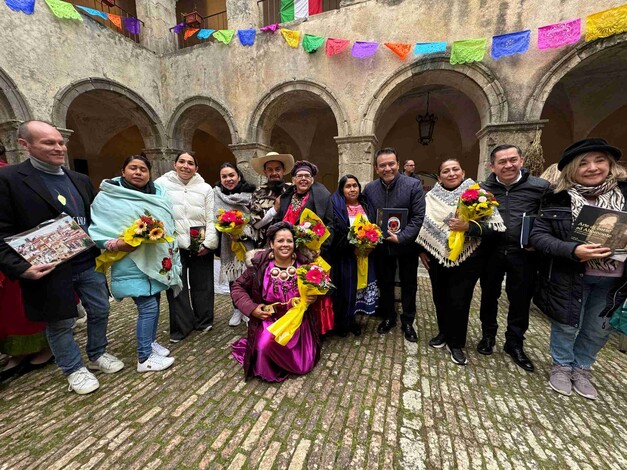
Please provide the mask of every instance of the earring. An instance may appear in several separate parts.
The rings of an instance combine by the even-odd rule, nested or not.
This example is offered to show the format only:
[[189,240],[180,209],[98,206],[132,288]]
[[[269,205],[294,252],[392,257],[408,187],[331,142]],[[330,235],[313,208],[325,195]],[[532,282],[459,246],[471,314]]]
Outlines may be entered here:
[[269,259],[271,259],[271,260],[275,258],[273,251],[272,250],[269,254]]
[[296,258],[296,253],[292,253],[291,258],[293,260],[297,259]]

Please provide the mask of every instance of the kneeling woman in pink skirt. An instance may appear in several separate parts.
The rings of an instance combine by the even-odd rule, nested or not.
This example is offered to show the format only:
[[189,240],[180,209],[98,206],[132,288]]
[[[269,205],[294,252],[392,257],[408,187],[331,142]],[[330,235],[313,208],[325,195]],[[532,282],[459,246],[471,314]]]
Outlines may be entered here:
[[[300,326],[288,343],[284,346],[276,342],[273,334],[268,331],[269,327],[291,307],[293,298],[298,297],[297,277],[296,270],[299,265],[295,255],[294,234],[293,226],[286,222],[280,222],[268,228],[267,237],[270,242],[270,249],[257,253],[253,259],[252,264],[232,285],[231,294],[236,307],[250,319],[247,338],[242,338],[233,344],[233,355],[243,365],[246,379],[254,376],[270,382],[280,382],[286,379],[289,374],[304,375],[311,371],[319,359],[320,343],[315,317],[307,309]],[[309,296],[304,299],[309,305],[316,300],[316,296]],[[275,303],[271,310],[263,307]]]

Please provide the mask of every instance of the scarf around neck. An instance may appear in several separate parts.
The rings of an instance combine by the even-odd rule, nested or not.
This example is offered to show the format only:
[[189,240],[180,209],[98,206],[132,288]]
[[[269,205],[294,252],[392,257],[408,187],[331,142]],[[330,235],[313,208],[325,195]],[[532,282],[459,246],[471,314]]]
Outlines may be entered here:
[[[476,182],[468,178],[453,190],[447,190],[439,182],[425,195],[426,209],[424,221],[421,230],[418,235],[416,242],[425,248],[442,265],[446,267],[458,266],[470,256],[481,243],[481,239],[474,237],[466,237],[463,248],[457,260],[453,261],[448,259],[450,252],[448,240],[451,231],[447,223],[450,218],[454,217],[461,195]],[[488,225],[493,231],[504,232],[505,228],[504,221],[495,207],[493,214],[481,221]]]

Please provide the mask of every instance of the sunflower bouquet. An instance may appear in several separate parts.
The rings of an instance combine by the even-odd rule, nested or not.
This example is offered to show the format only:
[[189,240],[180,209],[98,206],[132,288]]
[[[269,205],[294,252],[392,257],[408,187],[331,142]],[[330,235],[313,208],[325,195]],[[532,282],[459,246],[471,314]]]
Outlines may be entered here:
[[[478,184],[474,184],[461,194],[456,213],[456,217],[467,222],[471,221],[475,222],[493,214],[495,208],[499,205],[493,194],[483,189]],[[448,239],[448,243],[450,251],[449,256],[449,260],[456,261],[460,254],[463,248],[465,237],[465,232],[461,231],[451,231]]]
[[358,253],[357,260],[357,289],[362,289],[367,286],[368,270],[368,256],[365,250],[370,250],[374,248],[383,241],[383,236],[381,228],[376,224],[369,222],[362,214],[358,214],[350,228],[348,235],[349,243],[355,245]]
[[301,325],[304,314],[307,309],[308,305],[304,300],[307,296],[315,295],[316,296],[325,295],[330,289],[335,287],[332,283],[329,273],[329,269],[314,263],[300,266],[297,270],[299,296],[292,300],[292,307],[279,319],[268,328],[268,331],[275,336],[275,341],[284,346],[290,341],[296,331]]
[[[119,234],[119,239],[121,239],[130,246],[137,247],[145,243],[170,243],[174,241],[174,238],[166,234],[163,222],[157,219],[146,209],[143,215],[137,219],[128,227]],[[106,273],[107,269],[115,262],[120,260],[126,256],[129,252],[105,250],[100,256],[96,258],[96,271]]]
[[231,244],[231,249],[239,261],[244,261],[245,259],[246,249],[244,244],[238,240],[249,220],[241,211],[235,210],[227,210],[219,209],[216,219],[215,226],[217,230],[230,235],[232,239]]
[[[305,255],[309,255],[313,251],[319,252],[322,245],[331,234],[320,218],[314,212],[307,208],[301,212],[299,223],[294,226],[295,234],[294,240],[296,248]],[[324,260],[319,256],[312,261],[326,268],[328,266]]]

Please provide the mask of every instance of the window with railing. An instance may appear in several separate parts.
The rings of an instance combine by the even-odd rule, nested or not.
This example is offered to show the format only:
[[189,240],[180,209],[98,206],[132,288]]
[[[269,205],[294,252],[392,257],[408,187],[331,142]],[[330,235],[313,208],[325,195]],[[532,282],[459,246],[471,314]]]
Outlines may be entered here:
[[[173,34],[177,34],[178,46],[182,48],[188,47],[206,42],[212,42],[215,40],[211,36],[205,39],[198,38],[196,33],[186,38],[186,33],[190,28],[220,30],[228,29],[228,24],[226,10],[226,0],[179,0],[176,5],[177,24],[185,23],[185,27],[178,33],[174,32]],[[192,18],[195,22],[191,24],[186,23],[186,17],[194,12],[198,13]]]
[[[125,26],[125,18],[135,18],[137,17],[135,0],[67,0],[73,4],[101,11],[105,13],[110,13],[121,17],[123,27],[119,28],[112,22],[104,19],[97,16],[89,15],[89,18],[125,36],[138,43],[140,42],[140,34],[136,34],[129,31]],[[141,27],[143,27],[143,23],[140,18]]]
[[[257,3],[262,6],[264,25],[268,25],[277,23],[281,23],[281,0],[257,0]],[[324,12],[339,9],[341,0],[322,0],[322,12]]]

